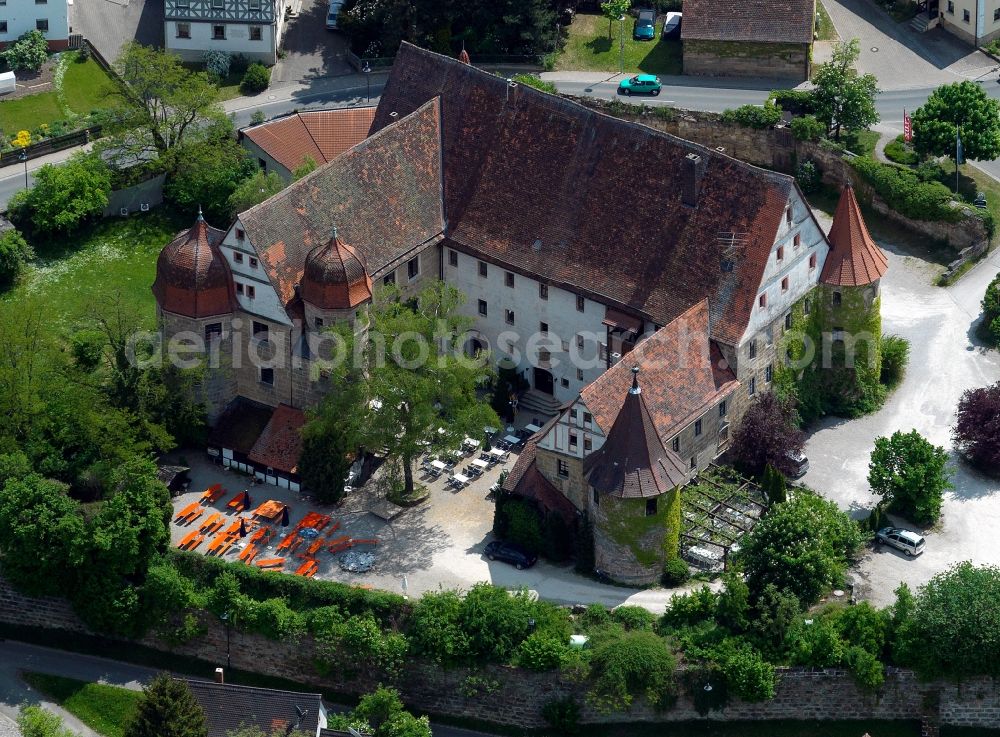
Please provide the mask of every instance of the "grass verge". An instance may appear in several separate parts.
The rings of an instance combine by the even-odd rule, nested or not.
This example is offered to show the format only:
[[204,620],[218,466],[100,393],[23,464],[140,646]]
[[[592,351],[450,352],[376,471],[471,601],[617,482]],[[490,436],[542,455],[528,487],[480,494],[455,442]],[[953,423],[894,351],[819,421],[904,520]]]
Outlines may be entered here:
[[817,40],[824,41],[835,41],[839,40],[839,36],[830,16],[821,1],[817,0],[816,9],[818,20],[816,29],[818,36]]
[[555,64],[556,70],[591,71],[618,73],[620,69],[619,31],[624,33],[624,70],[630,73],[640,72],[663,75],[679,75],[682,71],[682,56],[680,40],[662,40],[659,35],[662,24],[658,21],[656,26],[657,38],[649,41],[635,41],[632,37],[633,16],[626,16],[622,30],[617,22],[612,24],[612,39],[608,35],[608,20],[600,15],[578,14],[568,28],[566,43]]
[[21,676],[28,684],[45,694],[92,729],[105,737],[123,737],[125,724],[129,721],[141,694],[124,688],[98,683],[92,683],[59,676],[29,672],[25,672]]

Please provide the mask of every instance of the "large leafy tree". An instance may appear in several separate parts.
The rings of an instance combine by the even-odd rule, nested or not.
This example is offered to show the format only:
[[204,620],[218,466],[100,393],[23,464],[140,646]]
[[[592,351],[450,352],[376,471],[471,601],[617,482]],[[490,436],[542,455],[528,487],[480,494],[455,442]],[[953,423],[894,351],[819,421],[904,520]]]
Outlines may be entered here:
[[770,584],[778,590],[794,594],[805,607],[812,604],[829,588],[840,583],[849,559],[861,545],[863,539],[859,526],[833,503],[809,492],[799,492],[791,500],[775,505],[743,540],[738,557],[744,569],[752,597],[758,599]]
[[892,510],[919,524],[931,524],[939,518],[944,490],[951,488],[948,478],[948,456],[943,447],[935,446],[920,435],[915,429],[907,433],[898,430],[890,437],[878,437],[870,459],[868,480],[873,492],[884,499]]
[[0,234],[0,287],[8,286],[17,280],[28,261],[34,257],[34,251],[19,232],[15,229],[10,229]]
[[876,77],[871,74],[859,75],[854,67],[860,52],[858,38],[835,44],[831,60],[819,65],[813,77],[815,110],[815,117],[826,124],[828,133],[832,133],[839,141],[842,130],[865,130],[880,120],[875,107],[875,98],[879,92]]
[[11,215],[19,224],[27,226],[34,233],[47,237],[70,233],[89,220],[99,216],[108,203],[111,186],[111,171],[97,153],[76,152],[65,164],[57,165],[45,164],[35,174],[35,182],[30,189],[20,191],[12,198],[9,207]]
[[964,157],[974,160],[992,160],[1000,156],[1000,102],[988,96],[983,87],[975,82],[967,80],[942,86],[933,91],[926,103],[913,113],[912,119],[914,146],[918,153],[934,156],[956,157],[956,136],[960,133]]
[[1000,473],[1000,381],[988,387],[971,389],[964,392],[958,404],[956,425],[953,429],[953,438],[957,447],[972,463],[989,472]]
[[988,286],[982,301],[983,314],[981,320],[980,333],[984,333],[986,338],[996,345],[1000,345],[1000,274],[998,274]]
[[268,199],[282,190],[285,185],[284,180],[276,173],[259,170],[251,176],[240,183],[230,196],[228,202],[231,214],[234,218],[238,214]]
[[351,419],[354,408],[362,406],[356,383],[346,382],[339,385],[338,389],[325,397],[318,412],[303,429],[303,444],[299,465],[303,485],[322,503],[335,504],[342,498],[347,477],[354,459],[359,451],[364,433]]
[[798,428],[796,412],[793,399],[780,397],[773,392],[768,392],[761,395],[746,411],[734,435],[733,450],[737,463],[745,472],[755,475],[762,474],[769,465],[787,476],[794,473],[794,464],[789,458],[789,453],[800,452],[804,446],[805,434]]
[[144,689],[132,719],[125,727],[124,737],[207,737],[208,731],[205,714],[184,681],[176,680],[167,673],[160,673]]
[[608,0],[605,2],[600,2],[600,8],[602,13],[609,21],[608,39],[612,40],[612,30],[614,21],[620,21],[629,11],[631,7],[631,0]]

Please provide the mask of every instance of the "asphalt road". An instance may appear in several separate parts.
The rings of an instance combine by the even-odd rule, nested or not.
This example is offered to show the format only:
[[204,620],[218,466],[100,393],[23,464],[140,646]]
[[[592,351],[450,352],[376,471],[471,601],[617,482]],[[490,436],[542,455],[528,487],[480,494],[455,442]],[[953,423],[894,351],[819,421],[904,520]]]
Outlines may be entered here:
[[[82,737],[101,737],[27,685],[17,676],[19,671],[29,671],[62,676],[88,682],[101,682],[138,691],[157,672],[152,669],[103,658],[51,649],[8,640],[0,640],[0,721],[4,716],[15,720],[20,704],[37,704],[62,716],[67,726]],[[433,734],[437,737],[490,737],[487,733],[431,723]],[[342,710],[336,705],[326,704],[335,711]]]

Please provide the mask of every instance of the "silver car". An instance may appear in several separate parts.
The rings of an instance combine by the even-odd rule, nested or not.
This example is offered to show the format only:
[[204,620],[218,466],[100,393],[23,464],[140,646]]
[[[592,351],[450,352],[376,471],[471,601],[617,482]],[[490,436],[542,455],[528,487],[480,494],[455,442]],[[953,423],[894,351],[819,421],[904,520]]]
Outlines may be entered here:
[[890,527],[886,527],[879,530],[876,534],[876,542],[889,545],[898,549],[908,556],[914,556],[919,555],[924,551],[925,543],[924,538],[916,533],[903,529]]

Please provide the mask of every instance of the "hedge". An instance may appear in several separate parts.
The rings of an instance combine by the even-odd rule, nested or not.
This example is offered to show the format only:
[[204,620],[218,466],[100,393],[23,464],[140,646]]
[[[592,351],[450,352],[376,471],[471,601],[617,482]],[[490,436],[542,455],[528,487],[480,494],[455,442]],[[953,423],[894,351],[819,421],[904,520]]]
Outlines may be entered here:
[[781,121],[781,109],[769,102],[763,106],[753,105],[744,105],[734,109],[725,110],[721,116],[721,122],[728,124],[737,124],[747,127],[759,129],[769,128]]
[[952,193],[948,188],[939,182],[924,182],[913,172],[905,168],[888,164],[883,164],[867,157],[850,158],[850,164],[863,178],[873,186],[876,193],[893,209],[905,216],[920,220],[933,221],[956,222],[961,218],[962,209],[951,207]]
[[815,97],[813,92],[809,90],[782,89],[780,90],[772,90],[767,102],[777,105],[780,109],[791,113],[796,116],[815,113]]

